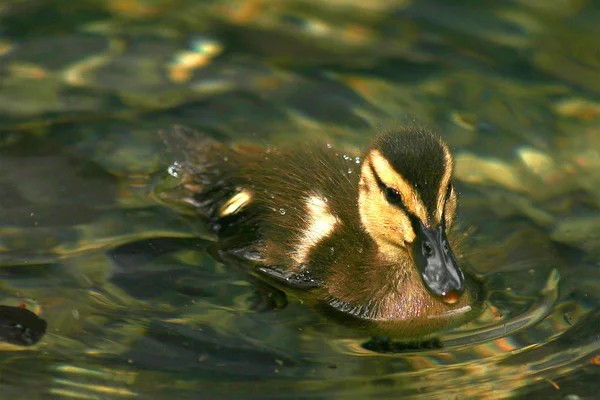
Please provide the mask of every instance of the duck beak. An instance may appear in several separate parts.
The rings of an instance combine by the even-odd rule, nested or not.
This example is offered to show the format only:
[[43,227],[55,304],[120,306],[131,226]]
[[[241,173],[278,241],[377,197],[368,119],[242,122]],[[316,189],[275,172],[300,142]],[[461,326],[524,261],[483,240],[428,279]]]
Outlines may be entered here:
[[433,294],[447,298],[454,297],[464,291],[464,276],[449,245],[443,223],[436,229],[429,228],[419,221],[419,226],[417,230],[415,239],[412,244],[412,257],[422,277],[425,284]]

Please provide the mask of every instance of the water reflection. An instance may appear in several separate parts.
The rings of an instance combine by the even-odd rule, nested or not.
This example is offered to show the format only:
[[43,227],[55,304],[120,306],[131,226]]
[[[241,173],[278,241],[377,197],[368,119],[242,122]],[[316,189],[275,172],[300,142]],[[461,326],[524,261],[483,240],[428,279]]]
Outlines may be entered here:
[[[226,395],[231,398],[273,397],[350,398],[380,397],[427,398],[533,396],[548,398],[596,397],[600,347],[598,223],[600,167],[599,101],[600,63],[593,38],[598,37],[598,10],[595,2],[565,1],[504,3],[377,1],[366,6],[354,0],[265,2],[237,0],[227,5],[214,1],[81,1],[66,10],[59,1],[30,1],[0,5],[0,189],[0,304],[18,307],[20,302],[49,322],[46,336],[34,347],[1,346],[0,379],[3,396],[15,398],[178,398]],[[204,252],[206,232],[182,210],[160,206],[151,193],[157,183],[168,185],[168,165],[156,132],[179,123],[208,133],[218,139],[263,143],[326,132],[341,143],[358,146],[368,142],[373,132],[412,118],[436,128],[456,149],[461,223],[470,234],[464,245],[475,268],[487,278],[491,290],[487,311],[474,323],[443,335],[446,348],[385,355],[366,351],[357,333],[329,322],[296,301],[279,313],[250,313],[252,289],[243,276],[210,260]]]

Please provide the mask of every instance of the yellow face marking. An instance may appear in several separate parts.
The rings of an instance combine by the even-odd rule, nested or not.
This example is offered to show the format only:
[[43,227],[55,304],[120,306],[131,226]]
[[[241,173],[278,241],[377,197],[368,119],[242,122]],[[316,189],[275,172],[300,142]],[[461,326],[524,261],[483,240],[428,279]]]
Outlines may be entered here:
[[441,180],[439,189],[437,197],[437,202],[435,214],[435,218],[436,222],[441,222],[442,216],[444,211],[446,200],[447,191],[449,188],[449,183],[452,176],[453,168],[453,159],[448,148],[445,144],[442,144],[443,150],[444,151],[445,169],[443,176]]
[[381,253],[391,260],[406,256],[406,244],[413,242],[416,236],[411,224],[409,217],[399,208],[389,204],[381,190],[375,177],[370,165],[370,156],[367,156],[361,167],[361,176],[359,182],[359,190],[358,203],[360,219],[364,229],[373,239],[377,244]]
[[304,264],[308,259],[310,250],[322,240],[328,237],[333,231],[340,221],[330,210],[328,205],[320,196],[314,195],[307,199],[305,204],[307,212],[306,220],[307,224],[305,230],[301,236],[295,252],[293,255],[294,260],[299,264]]
[[426,209],[419,196],[417,191],[397,172],[394,169],[386,158],[377,150],[372,150],[368,157],[373,166],[375,172],[386,186],[398,190],[402,198],[402,201],[409,212],[411,212],[426,224],[428,219]]
[[444,216],[446,228],[449,228],[452,224],[456,215],[457,201],[457,196],[453,188],[450,196],[446,202],[445,205],[446,210]]
[[250,201],[252,196],[250,192],[245,189],[243,189],[228,200],[220,209],[218,213],[219,217],[225,217],[236,213],[242,209]]

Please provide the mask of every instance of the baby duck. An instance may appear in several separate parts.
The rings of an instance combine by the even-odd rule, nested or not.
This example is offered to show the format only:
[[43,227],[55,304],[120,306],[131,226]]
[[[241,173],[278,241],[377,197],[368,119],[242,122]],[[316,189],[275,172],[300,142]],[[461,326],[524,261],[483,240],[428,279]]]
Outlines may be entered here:
[[380,134],[362,156],[352,155],[325,142],[305,143],[299,147],[263,148],[248,146],[232,147],[182,127],[161,134],[179,164],[180,189],[184,191],[184,199],[204,219],[217,238],[210,252],[218,261],[243,268],[263,289],[273,287],[293,295],[325,312],[329,316],[350,322],[373,335],[409,339],[424,339],[441,330],[466,323],[480,312],[485,290],[482,283],[473,272],[460,266],[451,248],[447,233],[456,217],[457,194],[452,184],[453,159],[447,146],[439,136],[426,129],[412,127]]

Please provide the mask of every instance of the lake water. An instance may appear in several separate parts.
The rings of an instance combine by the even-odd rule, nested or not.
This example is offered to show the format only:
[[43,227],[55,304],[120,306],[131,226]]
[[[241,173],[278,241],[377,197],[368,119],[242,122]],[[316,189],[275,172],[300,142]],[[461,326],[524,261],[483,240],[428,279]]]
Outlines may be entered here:
[[[48,321],[48,332],[35,347],[0,345],[0,392],[5,399],[169,399],[254,398],[353,399],[378,398],[427,399],[502,398],[593,399],[600,390],[600,27],[600,2],[580,0],[482,2],[470,1],[244,0],[218,1],[164,0],[86,0],[76,1],[27,0],[2,2],[0,11],[0,305],[24,306]],[[363,146],[379,131],[415,120],[440,132],[455,151],[460,226],[471,234],[466,251],[490,287],[487,311],[475,322],[442,335],[445,348],[382,354],[363,349],[364,339],[348,328],[330,323],[305,305],[293,301],[281,312],[255,313],[248,308],[253,288],[242,274],[214,262],[205,252],[207,232],[195,220],[157,202],[151,192],[163,183],[172,162],[156,132],[180,123],[223,140],[265,144],[326,133],[344,145]]]

